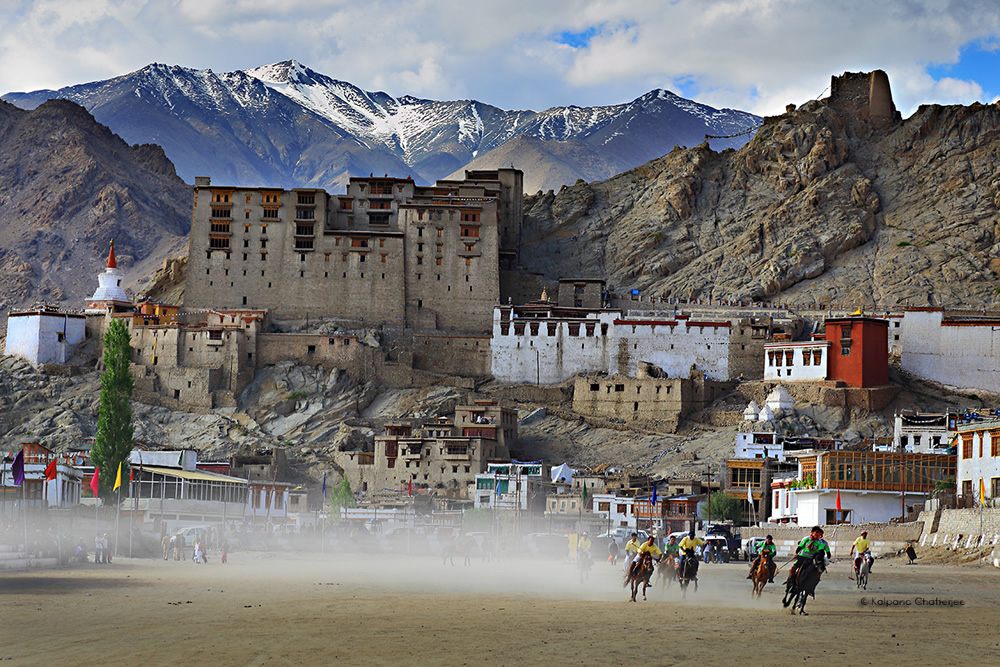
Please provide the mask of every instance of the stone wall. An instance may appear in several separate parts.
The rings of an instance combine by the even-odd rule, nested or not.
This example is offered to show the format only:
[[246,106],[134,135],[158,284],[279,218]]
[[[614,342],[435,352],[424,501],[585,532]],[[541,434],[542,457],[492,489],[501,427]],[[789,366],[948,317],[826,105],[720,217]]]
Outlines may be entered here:
[[[952,548],[973,548],[983,543],[991,545],[996,543],[1000,534],[1000,508],[967,508],[965,509],[946,509],[936,512],[928,511],[922,512],[920,517],[926,529],[920,540],[920,546],[948,546]],[[932,530],[935,526],[936,519],[936,530]]]
[[321,366],[325,368],[340,368],[356,378],[360,375],[367,364],[370,368],[371,348],[361,345],[357,336],[341,334],[258,334],[256,367],[260,368],[272,365],[284,360],[294,359],[307,364]]
[[413,368],[436,373],[469,377],[482,377],[490,375],[490,336],[430,334],[422,335],[418,334],[413,336]]
[[492,396],[506,400],[527,403],[551,405],[559,404],[573,399],[573,387],[567,384],[546,386],[526,385],[504,386],[490,392]]

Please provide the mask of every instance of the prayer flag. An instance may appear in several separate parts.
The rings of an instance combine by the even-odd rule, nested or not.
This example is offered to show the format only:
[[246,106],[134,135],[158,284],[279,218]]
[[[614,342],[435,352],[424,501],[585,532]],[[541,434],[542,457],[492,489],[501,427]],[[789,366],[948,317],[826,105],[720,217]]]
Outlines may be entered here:
[[12,472],[15,485],[21,485],[24,481],[25,476],[24,467],[24,453],[23,448],[15,457],[12,466]]
[[651,502],[651,506],[652,504],[654,511],[657,501],[657,488],[655,482],[652,487]]
[[412,475],[411,475],[408,481],[408,495],[412,497]]
[[326,489],[327,487],[326,480],[327,476],[326,473],[324,473],[322,485],[322,490],[323,498],[326,499],[327,493]]
[[113,491],[118,490],[121,485],[122,462],[120,462],[118,467],[115,485],[114,484]]
[[52,459],[45,469],[44,473],[44,477],[46,481],[51,481],[57,479],[57,470],[56,459]]
[[95,498],[98,497],[99,483],[99,467],[95,465],[94,473],[92,479],[90,483],[90,487],[92,491]]
[[587,489],[587,485],[585,481],[582,494],[583,501],[586,501],[588,496]]
[[981,477],[980,482],[980,501],[983,506],[987,505],[986,504],[986,493],[985,489],[984,478]]
[[751,489],[748,485],[747,490],[747,500],[751,507],[752,507],[753,503],[752,492],[751,494]]
[[838,488],[836,499],[836,510],[841,513],[841,502],[840,491]]

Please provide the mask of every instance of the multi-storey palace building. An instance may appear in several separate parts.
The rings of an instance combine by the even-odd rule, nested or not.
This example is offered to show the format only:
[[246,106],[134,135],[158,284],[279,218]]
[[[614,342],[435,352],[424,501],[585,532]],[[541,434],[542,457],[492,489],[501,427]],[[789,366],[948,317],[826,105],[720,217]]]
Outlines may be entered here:
[[441,181],[430,187],[417,186],[411,178],[374,177],[351,178],[346,195],[332,195],[320,189],[243,188],[212,185],[209,178],[196,178],[189,256],[188,276],[184,304],[188,308],[266,308],[274,319],[337,318],[349,326],[397,325],[422,330],[491,331],[492,309],[500,298],[500,266],[515,258],[522,220],[523,172],[513,168],[493,171],[467,171],[465,181]]

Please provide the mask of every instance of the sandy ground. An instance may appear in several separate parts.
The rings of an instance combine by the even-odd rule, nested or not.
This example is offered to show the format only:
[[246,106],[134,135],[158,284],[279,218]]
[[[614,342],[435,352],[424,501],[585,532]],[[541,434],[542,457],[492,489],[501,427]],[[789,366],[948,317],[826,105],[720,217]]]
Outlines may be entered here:
[[[700,589],[683,600],[677,588],[650,591],[648,602],[630,603],[621,585],[620,567],[598,562],[585,585],[571,565],[559,561],[515,559],[500,562],[445,565],[433,557],[236,553],[225,566],[214,557],[210,564],[118,558],[112,565],[19,573],[0,573],[0,661],[4,664],[210,664],[214,665],[369,664],[507,665],[534,664],[670,664],[694,658],[696,664],[778,664],[823,662],[829,664],[1000,664],[1000,569],[879,562],[867,591],[857,591],[845,562],[834,564],[807,607],[808,616],[791,616],[781,608],[779,587],[770,585],[759,602],[751,599],[745,564],[702,565]],[[962,601],[962,606],[929,605],[928,600]]]

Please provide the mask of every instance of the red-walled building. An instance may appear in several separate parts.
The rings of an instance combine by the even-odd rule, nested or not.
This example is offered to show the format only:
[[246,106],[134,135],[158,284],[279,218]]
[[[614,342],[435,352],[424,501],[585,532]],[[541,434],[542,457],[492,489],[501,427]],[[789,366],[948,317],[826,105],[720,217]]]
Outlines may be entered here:
[[852,316],[825,320],[826,329],[825,338],[830,344],[828,359],[828,379],[841,381],[852,387],[874,387],[888,384],[888,320],[860,316]]

